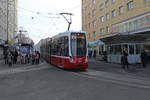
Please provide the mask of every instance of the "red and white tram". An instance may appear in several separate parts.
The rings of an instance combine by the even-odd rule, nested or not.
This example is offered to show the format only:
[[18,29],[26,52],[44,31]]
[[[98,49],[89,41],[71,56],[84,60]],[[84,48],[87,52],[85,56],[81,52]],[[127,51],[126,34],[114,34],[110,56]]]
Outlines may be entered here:
[[[65,69],[86,69],[88,67],[87,56],[88,56],[87,43],[86,33],[81,31],[66,31],[68,32],[61,33],[53,37],[52,38],[48,43],[49,48],[50,46],[50,51],[48,55],[50,55],[49,57],[50,63],[59,67],[61,67]],[[46,49],[45,51],[47,51]]]

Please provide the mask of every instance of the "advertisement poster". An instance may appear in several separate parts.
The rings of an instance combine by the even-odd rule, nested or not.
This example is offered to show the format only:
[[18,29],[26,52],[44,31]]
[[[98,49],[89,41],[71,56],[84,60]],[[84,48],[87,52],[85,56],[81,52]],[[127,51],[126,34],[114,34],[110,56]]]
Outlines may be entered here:
[[24,55],[28,55],[26,54],[30,53],[30,48],[27,46],[22,46],[21,49],[21,54]]

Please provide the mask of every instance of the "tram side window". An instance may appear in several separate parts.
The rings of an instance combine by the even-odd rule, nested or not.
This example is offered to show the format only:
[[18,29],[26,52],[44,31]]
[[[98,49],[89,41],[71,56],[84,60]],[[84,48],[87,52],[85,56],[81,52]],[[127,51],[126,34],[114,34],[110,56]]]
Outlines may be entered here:
[[68,36],[64,37],[64,56],[69,56],[69,46],[68,37],[66,37]]
[[63,44],[64,45],[63,37],[62,37],[60,38],[59,38],[57,46],[58,45],[57,49],[58,47],[58,56],[64,56],[63,50],[64,50]]
[[52,55],[56,55],[57,53],[56,49],[57,51],[56,41],[54,41],[52,47]]
[[61,54],[61,40],[59,38],[57,41],[57,56],[60,56]]
[[64,56],[64,37],[62,37],[61,40],[61,50],[60,53],[61,51],[61,56]]

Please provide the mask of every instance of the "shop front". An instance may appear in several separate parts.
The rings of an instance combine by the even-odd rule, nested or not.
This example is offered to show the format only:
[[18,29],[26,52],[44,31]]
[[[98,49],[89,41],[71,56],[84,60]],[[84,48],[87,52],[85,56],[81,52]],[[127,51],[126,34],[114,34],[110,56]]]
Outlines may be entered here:
[[142,32],[140,33],[135,33],[126,35],[120,34],[119,34],[109,37],[101,39],[106,45],[107,57],[107,61],[111,63],[121,63],[121,57],[123,53],[123,51],[126,51],[128,54],[128,61],[130,64],[137,63],[141,63],[141,60],[140,55],[143,49],[147,50],[145,51],[150,51],[150,44],[148,44],[150,36],[149,32]]

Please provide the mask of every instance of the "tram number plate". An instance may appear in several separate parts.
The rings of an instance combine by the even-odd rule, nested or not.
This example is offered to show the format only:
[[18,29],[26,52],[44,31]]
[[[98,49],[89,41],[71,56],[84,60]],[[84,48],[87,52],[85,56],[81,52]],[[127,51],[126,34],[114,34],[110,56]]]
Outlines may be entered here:
[[83,64],[79,64],[76,66],[80,66],[78,67],[83,66]]

